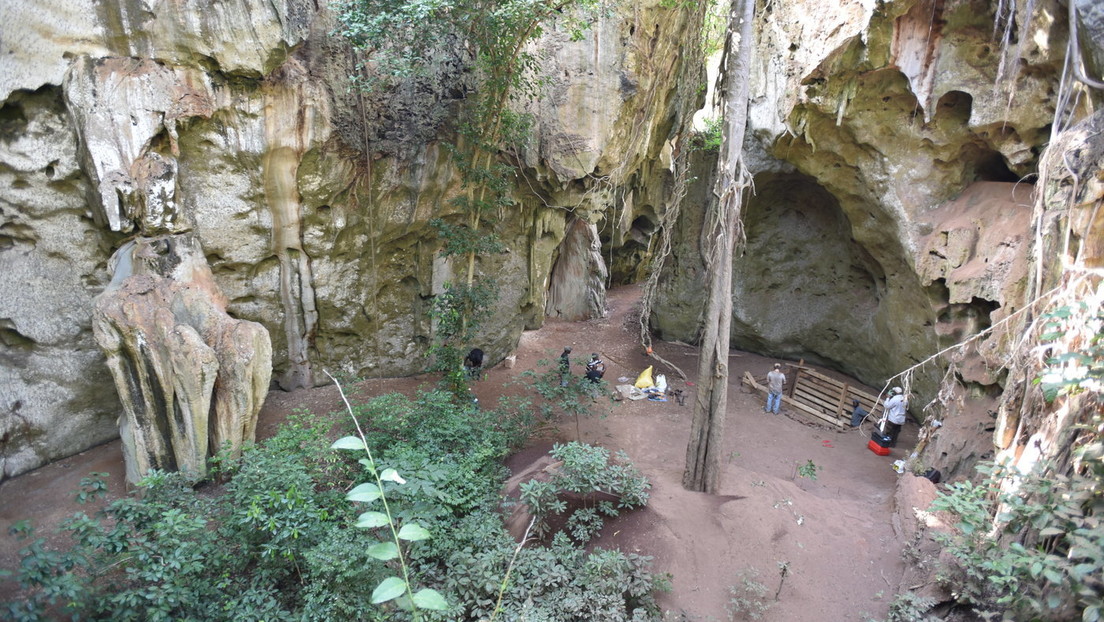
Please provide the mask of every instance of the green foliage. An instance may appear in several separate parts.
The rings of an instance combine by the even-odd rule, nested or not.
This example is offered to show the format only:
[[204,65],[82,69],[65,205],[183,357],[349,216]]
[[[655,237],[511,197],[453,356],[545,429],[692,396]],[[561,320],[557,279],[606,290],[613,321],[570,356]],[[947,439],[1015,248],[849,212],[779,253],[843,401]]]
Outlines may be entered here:
[[107,492],[107,485],[103,478],[109,477],[107,473],[97,472],[93,472],[80,480],[80,489],[76,492],[75,500],[82,505],[100,498]]
[[1047,402],[1052,402],[1060,396],[1077,394],[1087,391],[1095,394],[1098,405],[1104,400],[1104,308],[1082,301],[1074,304],[1061,306],[1045,315],[1043,333],[1039,339],[1053,355],[1047,361],[1046,366],[1035,382],[1040,384]]
[[[960,599],[980,612],[1004,612],[1023,620],[1067,620],[1078,614],[1084,621],[1099,620],[1104,599],[1104,529],[1100,522],[1104,499],[1101,494],[1104,472],[1097,457],[1090,457],[1087,472],[1070,476],[1054,473],[1044,465],[1029,474],[1012,473],[991,464],[978,468],[988,475],[980,485],[962,481],[951,485],[934,501],[931,509],[953,513],[958,519],[955,533],[941,535],[941,541],[959,563],[958,575],[950,568],[944,577]],[[1014,482],[1016,488],[1000,488],[1000,481]]]
[[[564,374],[559,365],[559,360],[540,359],[537,363],[537,370],[527,370],[521,373],[515,382],[524,384],[539,396],[537,407],[545,420],[551,420],[558,415],[565,415],[575,417],[590,415],[601,399],[612,403],[608,383],[603,380],[593,382],[580,375]],[[582,361],[575,361],[581,368],[586,364]]]
[[817,478],[818,470],[823,468],[815,464],[810,458],[805,464],[801,465],[797,468],[797,474],[801,477],[815,481]]
[[[519,549],[497,510],[505,474],[499,460],[533,428],[532,405],[520,400],[499,411],[479,411],[457,404],[448,393],[437,391],[411,398],[384,395],[354,409],[367,424],[365,435],[342,439],[337,446],[374,453],[334,452],[328,434],[334,421],[301,413],[292,416],[271,440],[245,450],[239,461],[222,454],[220,477],[233,477],[226,485],[205,484],[196,490],[178,474],[154,472],[142,482],[138,493],[110,503],[95,516],[77,514],[62,527],[73,543],[68,550],[54,551],[25,522],[13,530],[26,541],[14,579],[22,589],[13,602],[0,605],[0,617],[21,620],[66,618],[128,620],[410,620],[416,613],[426,620],[522,619],[541,620],[642,620],[657,615],[652,593],[663,585],[663,577],[651,574],[649,559],[613,551],[584,551],[561,534],[547,546]],[[569,528],[581,538],[618,508],[612,503],[595,503]],[[574,482],[594,482],[595,460],[582,458]],[[102,482],[92,476],[81,486],[88,499],[102,491]],[[641,501],[644,484],[621,486]],[[613,469],[609,480],[625,479],[626,472]]]
[[[928,614],[929,610],[939,602],[935,598],[919,596],[913,592],[907,591],[897,595],[890,605],[888,616],[885,622],[937,622],[940,618]],[[880,622],[867,617],[867,622]]]
[[[437,236],[444,244],[441,254],[447,257],[461,256],[470,253],[481,255],[501,254],[507,250],[496,234],[492,231],[476,231],[464,224],[453,224],[438,218],[429,220],[430,225],[437,232]],[[462,201],[464,197],[459,197],[457,201]]]
[[691,144],[692,148],[708,151],[715,151],[720,149],[723,137],[724,119],[721,117],[712,117],[704,119],[705,128],[694,133],[691,138]]
[[437,611],[448,609],[447,601],[433,588],[424,588],[414,592],[410,569],[403,555],[402,543],[422,541],[431,538],[431,533],[415,520],[398,520],[387,501],[387,488],[393,485],[402,486],[408,482],[395,468],[380,468],[339,383],[338,388],[358,431],[357,435],[344,437],[334,442],[333,448],[364,453],[366,457],[358,460],[367,470],[371,480],[355,487],[345,496],[348,501],[363,503],[370,508],[377,500],[383,511],[369,510],[362,513],[356,523],[356,528],[385,531],[384,539],[368,545],[364,552],[370,557],[385,562],[396,560],[403,576],[389,576],[377,583],[370,599],[373,605],[395,601],[402,608],[411,612],[414,620],[419,622],[422,610]]
[[[547,547],[528,547],[518,550],[517,544],[501,526],[501,518],[495,513],[480,510],[458,521],[447,539],[435,539],[433,556],[444,561],[425,572],[437,579],[457,605],[451,612],[458,620],[485,620],[497,615],[500,619],[560,622],[658,620],[658,613],[652,593],[665,585],[664,577],[651,574],[650,558],[608,550],[597,549],[590,553],[571,544],[564,534],[557,535]],[[500,603],[499,596],[505,569],[513,559],[513,569]]]
[[477,457],[480,461],[495,461],[503,457],[528,437],[534,422],[529,403],[524,400],[509,401],[495,409],[476,408],[473,404],[458,401],[448,391],[426,391],[413,398],[398,394],[388,394],[353,407],[356,417],[364,423],[365,437],[371,450],[381,452],[381,459],[388,460],[394,455],[412,448],[430,455],[439,456]]
[[504,247],[487,220],[516,202],[511,195],[514,169],[499,159],[503,144],[519,144],[528,134],[531,121],[527,114],[515,112],[508,105],[512,99],[534,96],[542,83],[539,58],[530,43],[549,26],[567,30],[577,41],[599,4],[598,0],[545,1],[541,0],[339,0],[332,6],[338,23],[334,33],[347,39],[367,60],[356,74],[357,86],[364,89],[387,88],[401,80],[431,73],[436,58],[450,57],[472,70],[459,77],[471,91],[457,127],[458,143],[448,147],[453,165],[460,176],[463,192],[450,200],[462,223],[438,218],[431,223],[440,237],[444,257],[468,257],[464,285],[450,284],[436,297],[432,311],[434,328],[431,371],[444,372],[444,385],[460,399],[466,398],[468,386],[460,365],[464,354],[478,333],[498,294],[492,278],[476,278],[476,257],[504,252]]
[[585,544],[602,528],[601,514],[615,517],[620,509],[629,509],[646,505],[650,483],[631,465],[625,452],[618,452],[613,461],[607,449],[575,442],[554,445],[551,456],[561,464],[547,481],[533,480],[520,484],[521,498],[537,521],[534,528],[538,536],[546,536],[550,530],[548,520],[551,516],[564,514],[569,508],[562,495],[569,494],[581,500],[584,506],[576,509],[567,517],[566,530],[577,543]]
[[468,378],[464,371],[462,362],[467,350],[466,345],[473,340],[482,324],[490,315],[498,295],[497,286],[494,279],[473,279],[471,284],[446,283],[444,292],[434,298],[432,313],[435,326],[435,340],[428,353],[433,359],[429,370],[443,372],[442,385],[459,400],[470,401]]
[[769,594],[768,588],[757,580],[758,571],[753,568],[748,568],[738,574],[738,584],[730,586],[730,598],[726,607],[730,620],[760,620],[774,601],[768,600]]
[[[310,424],[294,419],[266,444],[246,450],[234,469],[237,477],[221,494],[197,494],[181,475],[154,471],[138,485],[138,493],[115,501],[92,517],[80,512],[61,525],[73,543],[67,551],[52,551],[24,524],[16,534],[30,542],[21,552],[21,566],[16,578],[22,590],[18,601],[5,605],[7,617],[18,620],[36,620],[60,615],[117,620],[203,619],[207,620],[290,619],[298,606],[299,594],[319,589],[318,578],[310,573],[313,550],[343,528],[344,509],[335,505],[341,494],[328,488],[339,465],[319,452],[319,443],[329,423]],[[94,480],[84,480],[82,490],[103,491]]]
[[534,70],[539,60],[524,44],[541,35],[548,24],[566,31],[573,40],[580,39],[599,3],[594,0],[555,2],[524,0],[498,0],[491,2],[468,0],[339,0],[332,6],[339,22],[334,32],[368,54],[374,70],[380,75],[383,85],[390,85],[397,79],[424,74],[443,50],[462,49],[482,79],[481,90],[492,94],[531,88]]

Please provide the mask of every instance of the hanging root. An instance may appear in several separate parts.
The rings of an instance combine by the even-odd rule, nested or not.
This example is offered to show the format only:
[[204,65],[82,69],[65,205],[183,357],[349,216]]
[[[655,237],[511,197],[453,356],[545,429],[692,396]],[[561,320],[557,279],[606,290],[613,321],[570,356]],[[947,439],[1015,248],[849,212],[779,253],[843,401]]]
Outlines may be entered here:
[[674,163],[675,169],[675,182],[670,205],[661,218],[660,227],[660,244],[653,258],[651,271],[644,286],[640,315],[638,319],[640,342],[647,355],[673,370],[685,381],[688,377],[679,367],[654,352],[649,324],[649,320],[658,293],[659,281],[667,257],[671,254],[672,236],[681,209],[681,205],[687,193],[689,182],[688,176],[689,162],[689,152],[683,151],[677,155]]

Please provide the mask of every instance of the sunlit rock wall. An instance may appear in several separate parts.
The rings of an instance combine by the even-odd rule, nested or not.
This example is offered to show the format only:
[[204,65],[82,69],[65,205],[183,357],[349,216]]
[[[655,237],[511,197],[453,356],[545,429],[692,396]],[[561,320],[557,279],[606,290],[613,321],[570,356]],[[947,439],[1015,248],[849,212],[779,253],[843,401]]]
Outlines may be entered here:
[[[107,258],[132,236],[194,235],[233,317],[261,323],[271,336],[274,384],[287,389],[321,383],[323,369],[365,376],[410,374],[424,370],[433,328],[429,315],[433,296],[460,272],[439,256],[440,243],[429,219],[457,217],[449,201],[461,189],[445,148],[471,85],[463,56],[441,55],[432,74],[384,93],[362,94],[348,87],[357,59],[344,43],[329,36],[334,24],[323,3],[311,0],[194,2],[14,0],[0,4],[0,277],[0,451],[0,477],[10,476],[116,436],[121,409],[105,363],[91,337],[92,301],[111,279]],[[580,42],[549,28],[537,46],[549,87],[521,108],[536,115],[532,138],[506,156],[519,166],[513,193],[519,203],[501,214],[495,229],[510,251],[480,260],[479,270],[496,276],[501,294],[479,344],[493,360],[509,353],[524,328],[541,325],[554,269],[563,281],[580,270],[588,276],[588,314],[603,308],[602,253],[560,253],[568,229],[613,232],[618,247],[628,238],[640,246],[640,211],[652,222],[662,203],[669,145],[680,127],[701,71],[686,52],[687,34],[697,32],[699,7],[664,7],[658,2],[634,3],[597,21]]]

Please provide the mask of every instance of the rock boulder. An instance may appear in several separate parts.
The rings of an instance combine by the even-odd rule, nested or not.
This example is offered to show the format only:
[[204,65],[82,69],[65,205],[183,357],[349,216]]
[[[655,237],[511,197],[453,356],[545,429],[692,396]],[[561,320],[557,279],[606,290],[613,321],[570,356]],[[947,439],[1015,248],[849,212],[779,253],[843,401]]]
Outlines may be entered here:
[[197,478],[206,473],[206,458],[225,443],[234,454],[239,454],[244,443],[254,440],[256,420],[271,378],[271,346],[267,330],[259,324],[230,318],[196,238],[189,235],[171,235],[130,241],[113,256],[115,279],[94,302],[93,329],[96,340],[104,352],[124,408],[119,421],[129,482],[136,482],[152,469],[179,470]]

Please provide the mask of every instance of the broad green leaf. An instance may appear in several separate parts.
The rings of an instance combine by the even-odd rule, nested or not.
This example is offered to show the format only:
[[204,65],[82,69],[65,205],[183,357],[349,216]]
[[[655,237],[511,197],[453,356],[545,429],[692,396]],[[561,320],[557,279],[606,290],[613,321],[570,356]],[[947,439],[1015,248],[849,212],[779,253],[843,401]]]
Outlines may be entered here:
[[414,594],[413,601],[416,607],[429,610],[444,610],[448,608],[446,601],[439,593],[432,589],[426,588]]
[[368,547],[367,554],[376,559],[383,561],[387,561],[396,558],[399,553],[397,545],[393,542],[379,542]]
[[391,481],[400,484],[405,484],[406,480],[400,476],[396,470],[392,468],[388,468],[383,470],[380,475],[380,479],[386,481]]
[[403,540],[412,541],[418,541],[427,539],[431,537],[431,534],[425,529],[416,523],[409,523],[402,526],[398,533],[398,538]]
[[386,602],[396,598],[401,595],[406,591],[406,582],[397,577],[389,577],[380,583],[373,592],[371,599],[372,604],[378,604]]
[[364,529],[380,527],[389,523],[387,515],[381,512],[369,511],[361,514],[355,526]]
[[346,436],[335,441],[330,447],[334,449],[345,450],[365,450],[364,442],[358,437],[354,436]]
[[382,493],[376,484],[368,482],[359,485],[350,491],[346,496],[347,500],[351,501],[368,502],[374,501],[382,496]]

